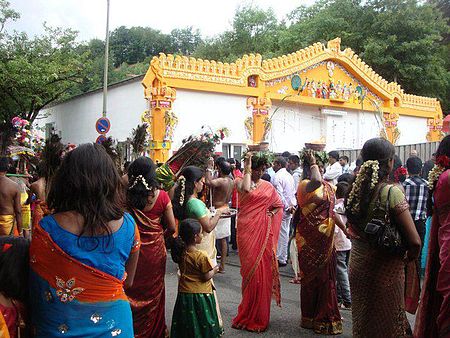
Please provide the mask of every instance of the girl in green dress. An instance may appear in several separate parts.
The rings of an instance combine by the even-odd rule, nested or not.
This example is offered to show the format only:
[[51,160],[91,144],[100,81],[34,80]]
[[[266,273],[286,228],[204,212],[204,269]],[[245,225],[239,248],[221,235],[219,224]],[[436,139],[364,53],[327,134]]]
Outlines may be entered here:
[[216,303],[213,291],[212,278],[218,271],[218,266],[213,265],[205,252],[197,249],[195,246],[201,243],[202,239],[201,225],[197,220],[191,219],[186,219],[181,222],[179,229],[179,237],[175,239],[171,251],[172,257],[175,262],[179,264],[180,275],[178,289],[178,293],[172,319],[171,338],[209,338],[220,337],[224,331],[219,324],[216,307]]

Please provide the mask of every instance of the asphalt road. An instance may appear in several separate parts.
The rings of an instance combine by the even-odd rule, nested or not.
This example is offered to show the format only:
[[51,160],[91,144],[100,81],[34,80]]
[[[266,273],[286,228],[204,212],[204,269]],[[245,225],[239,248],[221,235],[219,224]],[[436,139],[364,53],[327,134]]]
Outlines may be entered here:
[[[241,300],[241,278],[238,266],[227,265],[227,269],[225,274],[219,274],[214,278],[221,311],[224,323],[225,332],[224,337],[254,337],[255,335],[263,337],[323,337],[323,335],[316,335],[312,331],[304,329],[300,327],[300,313],[299,286],[289,283],[290,277],[285,276],[281,276],[282,298],[282,304],[281,308],[277,306],[272,302],[270,327],[266,332],[259,334],[238,330],[231,328],[231,320],[236,315],[238,306]],[[176,265],[170,260],[168,260],[166,278],[166,324],[170,326],[176,295],[177,286]],[[337,337],[351,337],[351,313],[348,311],[342,311],[342,316],[344,319],[344,334]]]
[[[241,277],[239,271],[239,261],[236,255],[232,254],[229,258],[229,263],[226,267],[226,273],[216,275],[214,281],[217,288],[217,294],[224,323],[225,332],[223,337],[252,337],[256,336],[265,337],[325,337],[322,335],[316,335],[313,331],[304,329],[300,327],[300,286],[288,282],[292,277],[290,267],[280,268],[281,278],[282,304],[281,308],[277,306],[272,302],[270,326],[266,332],[259,334],[238,330],[231,328],[231,324],[232,318],[236,315],[238,306],[241,300]],[[166,283],[166,322],[170,331],[171,320],[173,308],[175,303],[177,290],[177,265],[171,260],[170,254],[167,262]],[[342,310],[341,315],[343,319],[344,333],[333,337],[352,337],[351,311],[346,310]],[[415,317],[414,316],[408,315],[408,319],[413,326]]]

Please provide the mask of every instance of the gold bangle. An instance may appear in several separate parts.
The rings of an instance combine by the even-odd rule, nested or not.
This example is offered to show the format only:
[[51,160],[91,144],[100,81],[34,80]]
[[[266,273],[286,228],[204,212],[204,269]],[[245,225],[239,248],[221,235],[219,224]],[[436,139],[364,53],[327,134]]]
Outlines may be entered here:
[[251,169],[249,169],[245,168],[244,171],[244,175],[247,174],[251,174]]

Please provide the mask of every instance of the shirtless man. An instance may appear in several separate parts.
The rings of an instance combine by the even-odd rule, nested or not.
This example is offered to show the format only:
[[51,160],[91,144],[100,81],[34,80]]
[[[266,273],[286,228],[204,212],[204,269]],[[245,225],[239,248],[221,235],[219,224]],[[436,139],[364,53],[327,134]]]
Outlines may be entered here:
[[[227,206],[230,201],[234,186],[233,180],[230,175],[232,169],[230,164],[223,158],[220,158],[215,162],[218,169],[218,178],[213,178],[214,166],[214,160],[211,158],[208,163],[208,166],[205,178],[205,182],[211,189],[212,206],[216,209],[218,209],[222,207]],[[219,270],[222,274],[225,270],[225,263],[227,252],[227,239],[231,234],[231,217],[226,218],[221,218],[217,224],[216,229],[216,238],[219,240],[221,249],[221,260]]]
[[0,235],[17,235],[17,231],[15,234],[15,224],[18,234],[22,234],[22,216],[21,195],[19,185],[6,177],[6,175],[8,168],[8,159],[5,157],[0,157]]

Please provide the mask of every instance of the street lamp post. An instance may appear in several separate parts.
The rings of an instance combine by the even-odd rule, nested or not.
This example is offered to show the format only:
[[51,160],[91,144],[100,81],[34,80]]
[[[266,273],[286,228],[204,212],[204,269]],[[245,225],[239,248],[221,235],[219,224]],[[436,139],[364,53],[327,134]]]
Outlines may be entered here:
[[109,52],[109,14],[110,0],[107,0],[107,9],[106,30],[106,41],[105,46],[104,67],[104,74],[103,95],[103,109],[102,113],[103,117],[106,117],[107,109],[107,94],[108,78],[108,74]]

